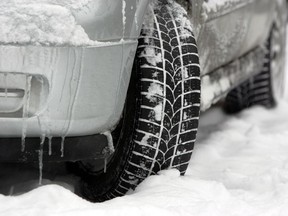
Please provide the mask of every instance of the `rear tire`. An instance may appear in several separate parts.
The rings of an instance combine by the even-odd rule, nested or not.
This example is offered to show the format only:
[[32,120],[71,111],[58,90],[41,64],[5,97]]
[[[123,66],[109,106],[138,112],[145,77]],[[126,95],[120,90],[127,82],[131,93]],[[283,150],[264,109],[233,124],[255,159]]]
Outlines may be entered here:
[[179,5],[172,1],[158,1],[146,18],[147,24],[144,24],[140,38],[133,69],[132,76],[123,117],[123,124],[121,128],[121,134],[116,142],[114,154],[107,166],[106,171],[101,170],[94,173],[89,171],[88,167],[77,166],[82,179],[77,192],[83,197],[91,201],[102,201],[124,195],[128,190],[133,189],[148,176],[156,174],[159,170],[177,168],[183,176],[187,168],[193,149],[197,131],[200,108],[200,69],[196,43],[190,24],[186,18],[186,12]]
[[[281,7],[281,1],[278,1],[277,10],[272,28],[271,27],[270,35],[265,45],[266,53],[265,57],[263,61],[263,68],[261,72],[257,75],[251,78],[229,92],[226,98],[225,105],[225,110],[229,113],[233,113],[238,112],[246,108],[256,105],[262,105],[268,108],[275,106],[279,100],[283,97],[284,93],[285,71],[285,59],[286,37],[286,18],[287,12],[283,10],[283,5]],[[282,3],[286,5],[286,1],[283,1]]]

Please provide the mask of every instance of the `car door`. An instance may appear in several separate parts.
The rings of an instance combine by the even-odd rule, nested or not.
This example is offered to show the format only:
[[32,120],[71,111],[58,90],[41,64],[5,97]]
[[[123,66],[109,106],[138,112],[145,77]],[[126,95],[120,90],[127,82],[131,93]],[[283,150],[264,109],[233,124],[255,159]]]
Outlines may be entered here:
[[202,76],[220,67],[245,54],[265,41],[269,34],[272,18],[272,13],[275,2],[270,0],[237,0],[233,1],[229,0],[190,0],[191,6],[192,6],[191,21],[194,27],[197,40],[202,72],[201,73]]

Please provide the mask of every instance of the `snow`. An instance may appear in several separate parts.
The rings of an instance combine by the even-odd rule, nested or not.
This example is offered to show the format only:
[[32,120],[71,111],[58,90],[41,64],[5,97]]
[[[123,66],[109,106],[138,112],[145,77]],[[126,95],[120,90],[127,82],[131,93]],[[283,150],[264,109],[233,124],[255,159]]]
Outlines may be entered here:
[[140,57],[145,57],[148,63],[149,63],[154,66],[157,66],[158,63],[162,62],[162,57],[161,52],[157,53],[156,53],[154,48],[148,47],[140,54]]
[[126,12],[125,14],[126,6],[126,1],[124,0],[122,0],[122,19],[123,31],[122,36],[124,39],[125,33],[126,19]]
[[154,83],[155,82],[151,83],[148,89],[148,93],[146,97],[148,99],[152,102],[157,100],[157,98],[155,97],[159,96],[163,96],[163,89],[160,84]]
[[[236,115],[230,116],[223,114],[220,108],[214,107],[200,117],[200,128],[197,143],[187,173],[184,177],[179,177],[179,172],[175,170],[163,171],[156,176],[152,176],[147,179],[134,191],[123,197],[99,204],[92,204],[78,197],[65,188],[43,179],[43,183],[49,184],[15,197],[0,196],[0,214],[7,216],[30,215],[59,215],[63,216],[86,215],[179,215],[215,216],[246,215],[259,215],[263,216],[286,215],[288,211],[288,142],[288,93],[286,99],[282,101],[276,109],[268,110],[261,107],[256,107]],[[23,184],[22,179],[17,184]]]
[[72,9],[77,10],[75,9],[80,9],[86,6],[93,0],[36,0],[38,1],[32,0],[1,0],[1,2],[0,4],[7,5],[21,5],[34,4],[35,2],[43,4],[59,5]]
[[113,153],[115,151],[113,142],[113,138],[111,132],[109,131],[107,131],[101,134],[105,135],[107,138],[109,150],[109,152]]
[[233,4],[241,3],[242,0],[206,0],[208,1],[204,1],[203,5],[203,9],[204,9],[206,13],[217,12],[220,10],[218,9],[228,8]]
[[84,45],[96,45],[100,42],[90,40],[88,36],[80,25],[77,24],[72,12],[87,5],[92,0],[83,0],[79,1],[75,0],[41,0],[37,1],[29,0],[2,0],[0,3],[0,40],[1,44],[20,44],[53,45],[73,45],[77,46]]
[[[162,97],[163,97],[163,89],[160,84],[154,83],[155,82],[151,83],[148,89],[148,94],[147,92],[146,98],[150,100],[150,102],[157,102],[158,100],[158,104],[154,107],[153,108],[151,115],[157,121],[161,121],[163,114],[162,116],[163,110],[163,103],[157,98]],[[152,119],[151,119],[152,121],[154,120]]]
[[163,114],[162,116],[163,110],[163,105],[164,104],[160,103],[158,105],[153,108],[155,115],[154,114],[155,120],[160,121],[161,121]]

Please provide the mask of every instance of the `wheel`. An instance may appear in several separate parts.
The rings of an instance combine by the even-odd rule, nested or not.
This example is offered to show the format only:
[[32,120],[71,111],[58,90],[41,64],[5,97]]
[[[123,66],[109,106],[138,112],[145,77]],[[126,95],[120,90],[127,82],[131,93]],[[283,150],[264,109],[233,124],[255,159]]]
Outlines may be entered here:
[[197,131],[200,106],[200,70],[196,44],[192,31],[184,10],[177,4],[172,1],[158,1],[152,8],[146,18],[139,41],[125,107],[122,120],[116,130],[118,134],[112,133],[115,145],[115,152],[107,161],[105,171],[102,162],[102,169],[90,162],[77,162],[77,170],[82,179],[77,190],[81,196],[91,201],[102,201],[124,195],[128,190],[133,189],[148,176],[156,174],[159,170],[177,168],[183,176],[187,168],[192,152]]
[[274,107],[277,103],[283,96],[284,92],[285,72],[285,58],[286,36],[286,19],[287,12],[282,8],[286,9],[286,1],[277,1],[277,12],[275,15],[274,22],[270,32],[270,35],[266,42],[265,47],[266,51],[262,72],[246,81],[228,93],[225,103],[225,109],[228,113],[232,113],[240,111],[245,108],[250,107],[254,105],[262,105],[268,107]]

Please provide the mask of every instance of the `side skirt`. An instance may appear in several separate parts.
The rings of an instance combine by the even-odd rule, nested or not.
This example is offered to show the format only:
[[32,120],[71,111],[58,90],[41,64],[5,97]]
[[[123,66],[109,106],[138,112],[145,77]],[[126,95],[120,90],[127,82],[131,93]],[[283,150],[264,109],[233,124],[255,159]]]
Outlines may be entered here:
[[224,66],[219,68],[208,74],[201,77],[201,83],[202,87],[201,94],[201,111],[205,111],[212,105],[216,103],[221,99],[226,96],[227,93],[232,89],[248,79],[253,76],[261,72],[264,62],[265,57],[266,49],[262,47],[258,47],[236,60]]

